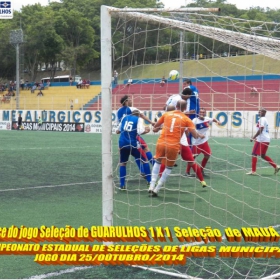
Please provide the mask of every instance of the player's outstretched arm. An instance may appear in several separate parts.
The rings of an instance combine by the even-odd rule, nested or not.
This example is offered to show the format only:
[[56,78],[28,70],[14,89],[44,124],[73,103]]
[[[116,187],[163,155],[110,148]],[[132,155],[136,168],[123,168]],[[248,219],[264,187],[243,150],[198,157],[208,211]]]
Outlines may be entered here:
[[165,113],[164,115],[160,117],[160,118],[155,124],[153,127],[153,132],[158,132],[161,128],[162,130],[162,125],[164,121],[164,119]]
[[147,126],[144,128],[144,132],[141,133],[141,135],[146,134],[150,132],[150,128]]
[[193,114],[197,113],[196,112],[195,110],[188,110],[190,111],[185,111],[184,114],[188,116],[188,115]]
[[155,122],[152,121],[142,113],[141,112],[140,117],[148,122],[153,126],[155,125]]
[[163,128],[161,127],[153,127],[153,132],[157,132],[161,130]]
[[189,127],[189,130],[192,135],[195,139],[200,138],[202,139],[205,138],[205,135],[199,133],[194,129],[190,129]]
[[214,118],[213,117],[213,122],[218,123],[216,124],[221,125],[221,122]]

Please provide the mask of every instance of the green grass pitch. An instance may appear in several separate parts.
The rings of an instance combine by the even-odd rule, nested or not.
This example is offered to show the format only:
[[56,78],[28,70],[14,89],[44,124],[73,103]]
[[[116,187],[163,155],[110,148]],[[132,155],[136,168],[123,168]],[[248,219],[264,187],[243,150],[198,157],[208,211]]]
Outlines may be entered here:
[[[261,176],[254,177],[244,175],[250,168],[252,143],[247,139],[221,138],[213,138],[209,141],[213,154],[207,166],[205,179],[210,187],[203,190],[197,180],[183,177],[186,164],[178,159],[178,167],[174,168],[171,176],[157,198],[148,197],[146,182],[138,176],[135,162],[128,163],[127,192],[119,192],[118,187],[118,163],[117,136],[113,135],[114,213],[114,225],[159,226],[202,227],[209,226],[222,230],[228,226],[237,228],[259,226],[278,226],[280,222],[280,210],[279,175],[275,176],[273,168],[259,158],[257,171]],[[24,131],[0,131],[0,199],[1,227],[17,226],[38,227],[42,225],[62,227],[69,224],[73,227],[98,225],[102,225],[102,199],[101,134]],[[67,266],[41,266],[33,262],[33,256],[1,256],[0,272],[1,278],[27,278],[38,275],[46,275],[50,278],[171,278],[171,277],[135,268],[123,267],[94,267],[78,269]],[[189,258],[185,267],[174,267],[171,271],[178,271],[202,278],[245,278],[243,277],[255,278],[279,272],[274,259],[249,260],[219,259],[199,259]],[[268,153],[271,158],[280,164],[280,155],[277,140],[272,140]],[[147,135],[145,139],[153,152],[157,136]],[[201,156],[196,160],[201,163]],[[173,244],[181,244],[175,240]]]

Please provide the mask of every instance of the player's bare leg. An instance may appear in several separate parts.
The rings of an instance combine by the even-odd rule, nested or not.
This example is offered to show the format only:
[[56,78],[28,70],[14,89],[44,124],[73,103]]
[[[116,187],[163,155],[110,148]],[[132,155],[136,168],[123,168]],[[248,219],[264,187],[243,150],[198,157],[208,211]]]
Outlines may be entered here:
[[152,193],[155,188],[156,182],[157,181],[160,170],[161,164],[161,159],[156,159],[154,164],[153,166],[150,185],[148,192],[151,193]]
[[210,155],[204,155],[204,156],[201,163],[201,168],[203,176],[205,176],[204,169],[210,157]]
[[248,175],[258,176],[257,172],[256,174],[256,169],[258,158],[257,160],[257,155],[253,154],[252,157],[252,168],[250,172],[246,173]]
[[261,157],[269,163],[274,169],[274,175],[275,175],[279,172],[280,168],[269,156],[265,155],[261,155]]

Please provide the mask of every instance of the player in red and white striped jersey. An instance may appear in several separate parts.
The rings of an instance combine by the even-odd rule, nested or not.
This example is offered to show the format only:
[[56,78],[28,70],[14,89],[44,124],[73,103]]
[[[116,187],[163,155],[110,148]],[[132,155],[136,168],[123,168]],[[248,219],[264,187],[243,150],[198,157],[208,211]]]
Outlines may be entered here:
[[[199,117],[195,118],[192,120],[195,126],[197,131],[206,137],[202,138],[192,139],[192,152],[194,156],[195,157],[202,153],[204,156],[201,163],[201,169],[204,176],[205,176],[204,171],[203,171],[212,153],[210,147],[208,143],[209,137],[208,133],[210,125],[214,122],[220,125],[220,123],[217,119],[213,118],[210,118],[206,116],[206,110],[202,107],[199,112]],[[190,167],[188,164],[186,171],[186,176],[191,177],[193,176],[190,173]]]
[[267,150],[270,143],[270,137],[269,133],[268,122],[266,118],[265,117],[266,113],[266,109],[263,108],[259,110],[259,115],[260,117],[257,123],[256,127],[257,131],[255,135],[250,139],[251,143],[253,141],[255,142],[253,147],[252,154],[252,168],[250,172],[246,173],[248,175],[258,175],[256,172],[257,160],[257,156],[260,156],[270,164],[274,169],[274,174],[278,173],[280,169],[272,159],[266,155]]

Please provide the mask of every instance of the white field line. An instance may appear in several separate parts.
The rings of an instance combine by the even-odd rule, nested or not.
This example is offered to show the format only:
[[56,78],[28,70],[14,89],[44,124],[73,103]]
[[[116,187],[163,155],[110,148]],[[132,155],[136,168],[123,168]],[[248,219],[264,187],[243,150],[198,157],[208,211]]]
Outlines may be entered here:
[[[92,146],[72,146],[54,147],[40,147],[22,148],[18,147],[12,148],[6,149],[8,148],[0,148],[0,151],[9,151],[26,150],[46,150],[63,149],[69,149],[80,148],[78,149],[87,148],[96,148],[100,146],[94,146],[90,145]],[[218,143],[211,143],[211,146],[215,145],[222,146],[226,146],[224,147],[231,146],[239,146],[244,147],[244,144],[230,144],[230,145]],[[271,145],[268,147],[273,148],[278,147],[278,145]],[[249,144],[245,146],[251,146],[249,147],[253,146]]]
[[27,150],[46,150],[63,149],[74,149],[79,148],[77,149],[90,148],[96,148],[100,146],[69,146],[57,147],[51,146],[53,147],[40,147],[20,148],[18,147],[6,149],[7,148],[0,148],[0,151],[10,151]]
[[49,188],[63,187],[79,185],[93,184],[102,183],[102,181],[92,181],[90,182],[73,183],[57,185],[37,186],[24,188],[7,189],[1,190],[0,191],[1,192],[15,191],[22,190],[38,189]]
[[54,272],[38,275],[32,276],[29,278],[27,279],[43,279],[52,277],[56,277],[64,274],[71,273],[76,271],[88,269],[93,267],[84,266],[82,267],[76,267],[64,270],[59,270],[61,271]]

